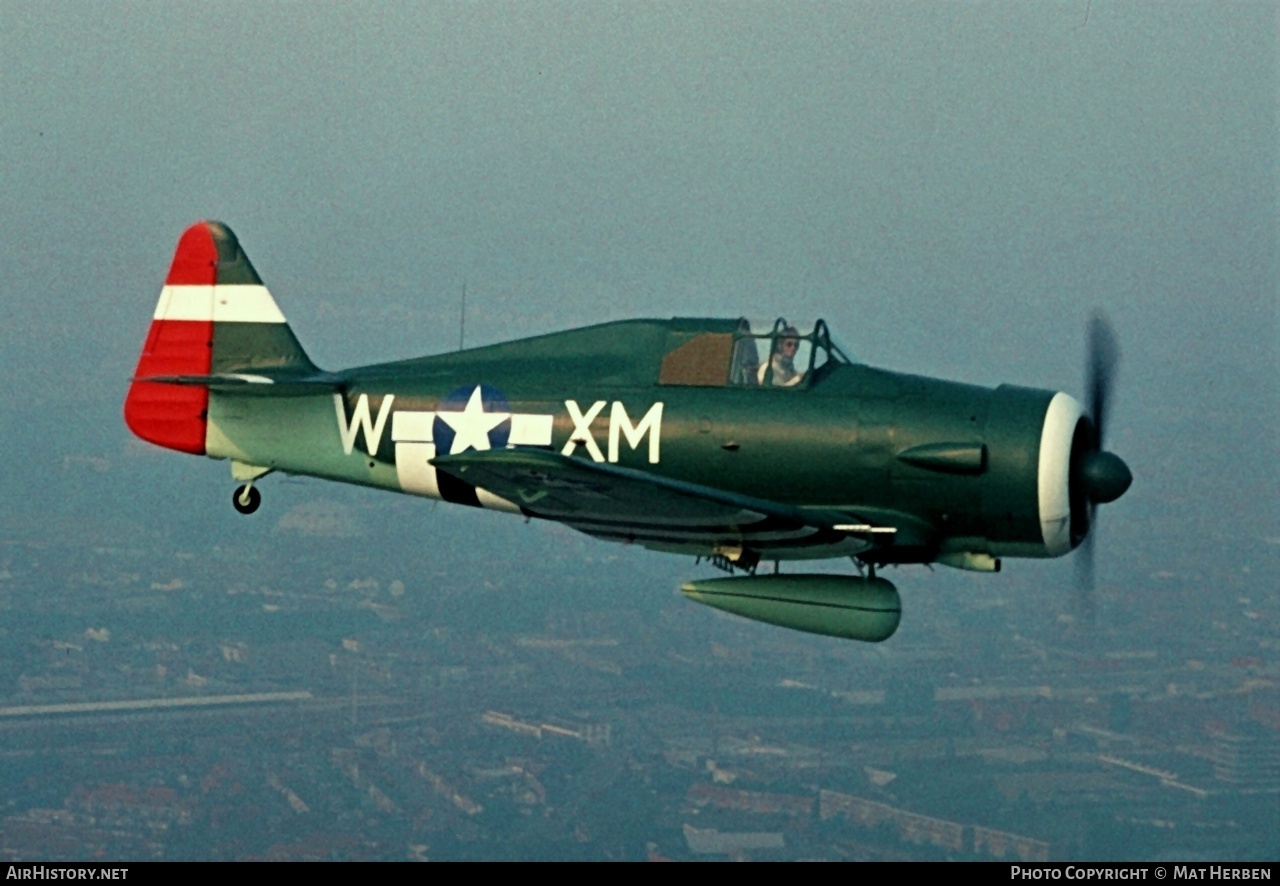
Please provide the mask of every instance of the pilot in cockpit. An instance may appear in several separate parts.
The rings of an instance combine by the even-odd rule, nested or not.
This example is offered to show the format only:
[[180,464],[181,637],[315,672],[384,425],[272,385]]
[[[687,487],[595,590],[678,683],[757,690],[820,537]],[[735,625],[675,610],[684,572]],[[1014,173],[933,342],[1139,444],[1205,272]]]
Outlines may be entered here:
[[799,345],[798,331],[794,327],[788,326],[777,334],[773,340],[772,351],[769,361],[761,364],[758,370],[758,380],[760,384],[770,384],[774,386],[793,386],[802,382],[805,372],[795,368],[794,363]]

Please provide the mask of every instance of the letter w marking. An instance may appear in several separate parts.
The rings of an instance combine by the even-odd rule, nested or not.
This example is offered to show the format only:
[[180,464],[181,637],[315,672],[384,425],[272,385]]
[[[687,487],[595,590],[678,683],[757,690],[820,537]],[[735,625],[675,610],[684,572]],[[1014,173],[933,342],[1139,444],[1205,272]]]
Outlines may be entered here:
[[395,395],[387,394],[382,398],[375,421],[371,419],[367,394],[360,394],[349,423],[346,416],[345,403],[342,394],[333,394],[334,402],[344,454],[350,455],[353,451],[357,434],[363,428],[366,452],[375,458],[390,410]]

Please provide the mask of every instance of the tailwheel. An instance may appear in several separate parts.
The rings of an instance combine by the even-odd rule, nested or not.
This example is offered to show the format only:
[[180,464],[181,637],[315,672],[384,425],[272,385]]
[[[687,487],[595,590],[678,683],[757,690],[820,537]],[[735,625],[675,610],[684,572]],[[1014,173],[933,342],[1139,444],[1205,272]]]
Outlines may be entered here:
[[247,484],[237,487],[233,494],[232,503],[236,511],[242,514],[252,514],[258,509],[261,503],[261,494],[254,486]]

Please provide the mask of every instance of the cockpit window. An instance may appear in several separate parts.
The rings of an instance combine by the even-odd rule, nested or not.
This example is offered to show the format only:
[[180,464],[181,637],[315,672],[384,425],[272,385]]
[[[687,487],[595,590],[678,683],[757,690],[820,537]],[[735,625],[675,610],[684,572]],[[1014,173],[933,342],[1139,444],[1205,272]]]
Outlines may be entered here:
[[833,339],[824,320],[789,322],[785,317],[769,321],[738,320],[735,331],[706,332],[672,331],[659,373],[659,383],[664,385],[799,388],[807,387],[838,365],[853,363],[850,352]]
[[740,386],[756,386],[780,388],[806,387],[832,365],[852,363],[847,351],[834,344],[824,321],[793,323],[783,317],[770,322],[740,320],[734,348],[734,357],[730,384]]
[[818,321],[822,327],[832,359],[839,363],[854,364],[859,362],[851,349],[837,336],[828,329],[824,321]]

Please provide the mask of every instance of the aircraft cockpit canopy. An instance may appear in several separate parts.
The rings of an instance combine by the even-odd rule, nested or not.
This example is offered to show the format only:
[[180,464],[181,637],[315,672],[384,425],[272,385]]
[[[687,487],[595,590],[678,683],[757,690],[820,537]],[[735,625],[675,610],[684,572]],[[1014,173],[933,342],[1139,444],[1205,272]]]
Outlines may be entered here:
[[829,362],[849,364],[853,361],[845,349],[834,342],[824,320],[790,322],[785,318],[780,317],[772,321],[741,319],[736,333],[730,380],[731,385],[742,386],[801,387],[820,377]]
[[803,389],[819,380],[836,366],[856,363],[850,351],[833,336],[823,320],[790,321],[783,316],[772,320],[739,319],[730,331],[673,331],[660,371],[659,384]]

